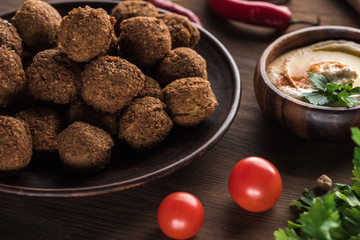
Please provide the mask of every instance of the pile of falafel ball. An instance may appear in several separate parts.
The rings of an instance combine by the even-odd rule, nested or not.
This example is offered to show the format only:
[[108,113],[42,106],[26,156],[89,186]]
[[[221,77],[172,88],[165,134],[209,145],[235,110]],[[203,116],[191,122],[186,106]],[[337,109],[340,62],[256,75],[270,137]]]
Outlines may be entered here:
[[[103,9],[94,9],[88,6],[74,9],[62,18],[55,8],[45,2],[37,0],[27,0],[13,18],[11,23],[0,18],[0,174],[4,176],[18,172],[29,164],[33,151],[44,152],[57,152],[65,169],[78,173],[92,173],[102,170],[109,162],[115,136],[127,143],[131,148],[138,150],[152,148],[165,139],[175,124],[186,127],[197,126],[213,113],[218,104],[207,77],[206,61],[193,49],[200,39],[200,32],[186,17],[175,14],[160,14],[155,6],[145,1],[133,0],[122,1],[115,6],[110,15]],[[36,104],[17,112],[11,112],[11,106],[17,103],[33,98]]]

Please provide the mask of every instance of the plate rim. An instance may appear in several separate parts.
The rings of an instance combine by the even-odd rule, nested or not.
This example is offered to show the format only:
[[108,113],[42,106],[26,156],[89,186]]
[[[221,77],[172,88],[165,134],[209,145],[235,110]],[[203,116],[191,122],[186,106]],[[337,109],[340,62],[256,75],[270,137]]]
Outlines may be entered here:
[[[142,176],[129,179],[124,181],[87,187],[69,188],[58,188],[60,189],[23,187],[0,183],[0,192],[19,195],[42,197],[77,197],[92,196],[114,192],[132,188],[163,177],[169,175],[177,170],[186,166],[196,159],[201,157],[217,143],[223,137],[230,127],[235,119],[240,106],[242,91],[242,84],[240,78],[240,74],[236,63],[232,56],[222,43],[208,31],[199,25],[195,24],[202,34],[205,34],[218,48],[226,60],[232,75],[234,88],[232,89],[233,95],[229,111],[225,120],[215,134],[200,147],[187,156],[180,159],[176,162],[172,164]],[[49,1],[48,3],[55,7],[67,4],[74,5],[87,3],[106,4],[116,4],[120,1],[107,0],[97,1],[82,0],[68,1],[60,1]],[[4,12],[0,12],[0,17],[5,18],[9,16],[13,16],[18,9],[13,9]],[[163,12],[170,12],[159,8],[157,8]]]

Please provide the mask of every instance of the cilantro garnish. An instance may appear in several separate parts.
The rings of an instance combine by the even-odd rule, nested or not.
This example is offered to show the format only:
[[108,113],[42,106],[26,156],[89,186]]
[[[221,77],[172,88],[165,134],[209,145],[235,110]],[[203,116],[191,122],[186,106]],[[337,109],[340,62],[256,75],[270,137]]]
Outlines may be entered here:
[[353,173],[352,186],[337,183],[334,189],[321,196],[317,196],[312,192],[306,189],[302,197],[300,197],[300,201],[294,200],[290,204],[299,206],[303,211],[296,222],[288,221],[288,228],[276,230],[274,234],[276,240],[300,240],[304,239],[329,240],[333,239],[346,240],[360,240],[360,130],[357,128],[351,128],[352,138],[357,145],[354,149],[353,162],[354,166]]
[[311,93],[303,93],[302,95],[306,100],[312,104],[317,105],[325,105],[329,103],[339,103],[346,106],[353,107],[359,104],[359,99],[350,96],[360,94],[360,87],[353,87],[352,83],[344,84],[340,86],[336,83],[332,82],[329,82],[325,76],[309,72],[309,77],[314,86],[318,90]]

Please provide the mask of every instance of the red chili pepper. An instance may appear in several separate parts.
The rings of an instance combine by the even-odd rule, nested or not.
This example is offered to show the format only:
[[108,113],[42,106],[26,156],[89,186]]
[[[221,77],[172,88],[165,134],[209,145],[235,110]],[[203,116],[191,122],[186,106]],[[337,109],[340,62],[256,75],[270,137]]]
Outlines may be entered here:
[[162,9],[177,13],[188,17],[191,21],[199,25],[199,26],[203,26],[202,22],[200,20],[195,13],[190,10],[179,5],[168,0],[145,0],[147,1]]
[[260,26],[270,27],[280,31],[285,31],[290,24],[291,20],[291,13],[288,7],[284,6],[280,6],[273,4],[265,2],[255,1],[233,0],[208,0],[209,5],[213,11],[222,17],[229,19]]

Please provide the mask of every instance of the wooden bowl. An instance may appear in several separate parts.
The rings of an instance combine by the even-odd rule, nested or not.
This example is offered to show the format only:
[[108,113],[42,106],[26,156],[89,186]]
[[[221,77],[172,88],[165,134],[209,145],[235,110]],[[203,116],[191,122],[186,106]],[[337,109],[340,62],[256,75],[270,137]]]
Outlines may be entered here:
[[315,140],[341,140],[350,139],[350,128],[356,126],[360,126],[360,106],[350,108],[342,107],[330,107],[313,105],[291,97],[278,90],[269,80],[267,73],[267,68],[272,61],[284,53],[294,49],[313,44],[314,43],[326,40],[338,39],[349,40],[360,43],[360,30],[355,28],[335,26],[321,26],[317,27],[311,27],[289,33],[284,35],[276,40],[265,49],[257,64],[254,76],[254,82],[255,94],[259,105],[266,116],[277,121],[283,128],[296,135],[306,139]]

